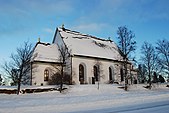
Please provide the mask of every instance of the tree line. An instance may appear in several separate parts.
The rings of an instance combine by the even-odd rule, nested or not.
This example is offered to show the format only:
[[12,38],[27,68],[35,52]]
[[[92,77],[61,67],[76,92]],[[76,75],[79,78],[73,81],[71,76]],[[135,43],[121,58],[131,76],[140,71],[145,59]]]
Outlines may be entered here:
[[[152,84],[152,83],[163,82],[165,82],[164,76],[167,76],[169,80],[169,40],[165,39],[159,39],[161,40],[157,40],[156,45],[152,45],[152,44],[145,41],[142,45],[141,48],[141,53],[139,61],[138,60],[137,63],[139,62],[138,67],[138,79],[139,83],[145,83],[145,82],[149,83],[149,86],[148,86],[151,90]],[[118,36],[118,46],[120,51],[123,58],[124,75],[125,83],[125,90],[127,90],[127,80],[130,75],[126,74],[128,73],[127,68],[127,62],[131,61],[135,61],[134,57],[131,57],[133,52],[136,50],[136,41],[134,40],[135,36],[135,34],[125,26],[121,26],[123,27],[119,27],[117,32]],[[135,53],[134,54],[135,56]]]
[[[141,48],[141,52],[142,54],[140,60],[141,58],[141,65],[140,63],[138,70],[139,68],[139,81],[143,83],[146,82],[150,83],[149,84],[149,88],[151,89],[152,83],[163,82],[165,82],[164,76],[167,76],[169,80],[169,41],[166,39],[161,39],[156,42],[156,45],[152,45],[151,43],[145,42],[144,43]],[[157,77],[158,76],[160,77]]]

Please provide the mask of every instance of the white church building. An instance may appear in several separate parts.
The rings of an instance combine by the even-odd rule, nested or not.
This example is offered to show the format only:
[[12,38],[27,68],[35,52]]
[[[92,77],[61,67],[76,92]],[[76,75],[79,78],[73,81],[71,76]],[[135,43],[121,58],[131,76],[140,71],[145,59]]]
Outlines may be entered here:
[[[70,30],[63,27],[60,27],[56,29],[56,30],[52,44],[47,43],[43,43],[39,40],[36,45],[34,49],[34,50],[31,63],[32,68],[31,71],[31,84],[34,85],[47,85],[49,80],[51,76],[57,72],[57,70],[55,66],[59,67],[61,63],[59,59],[60,52],[59,52],[58,48],[62,46],[64,46],[69,52],[70,53],[68,62],[69,64],[69,69],[67,70],[69,74],[66,76],[70,76],[71,80],[70,80],[72,84],[93,84],[99,81],[101,83],[111,83],[109,82],[124,83],[123,68],[122,61],[123,63],[122,57],[117,46],[114,41],[99,38],[87,34],[83,34],[79,32]],[[128,72],[131,76],[129,83],[133,83],[133,80],[137,80],[137,74],[133,67],[132,63],[128,63]]]

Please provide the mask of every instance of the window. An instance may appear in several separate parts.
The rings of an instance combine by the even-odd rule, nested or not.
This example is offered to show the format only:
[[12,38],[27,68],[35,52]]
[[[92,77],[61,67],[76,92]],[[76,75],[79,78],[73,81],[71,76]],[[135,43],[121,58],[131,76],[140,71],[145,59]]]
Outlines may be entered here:
[[99,75],[98,74],[99,70],[97,66],[94,66],[94,76],[96,81],[98,81],[99,77],[98,78]]
[[81,63],[79,66],[79,78],[80,84],[84,84],[84,67]]
[[44,72],[44,81],[48,81],[49,79],[49,71],[46,69]]
[[122,68],[120,69],[121,81],[124,81],[123,69]]
[[109,69],[109,80],[112,81],[113,80],[112,77],[112,70],[110,66]]
[[109,82],[112,83],[115,81],[115,77],[114,70],[113,66],[110,66],[109,69]]

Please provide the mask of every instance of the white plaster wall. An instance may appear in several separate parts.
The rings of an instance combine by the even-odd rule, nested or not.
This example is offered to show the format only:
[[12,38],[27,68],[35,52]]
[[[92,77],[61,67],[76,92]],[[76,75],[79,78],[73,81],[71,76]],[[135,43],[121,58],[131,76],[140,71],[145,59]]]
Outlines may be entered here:
[[72,81],[73,81],[77,84],[79,84],[79,65],[81,64],[85,65],[84,64],[86,65],[85,83],[91,84],[91,77],[94,77],[93,67],[96,63],[97,65],[97,62],[101,62],[100,70],[102,70],[100,76],[103,76],[100,78],[100,82],[103,83],[108,83],[109,81],[109,68],[110,66],[113,67],[114,71],[114,77],[116,81],[119,81],[120,75],[120,67],[121,65],[112,61],[101,60],[97,60],[93,58],[76,57],[73,57],[72,60],[72,72],[73,70]]
[[57,32],[56,36],[53,38],[55,39],[53,43],[60,45],[58,46],[64,45],[63,39],[61,37],[59,32]]
[[54,74],[54,73],[58,71],[50,64],[48,63],[33,63],[32,67],[34,67],[32,70],[32,85],[39,85],[44,84],[42,85],[46,85],[49,83],[46,81],[44,81],[44,70],[47,69],[49,70],[49,79],[50,77],[50,76]]

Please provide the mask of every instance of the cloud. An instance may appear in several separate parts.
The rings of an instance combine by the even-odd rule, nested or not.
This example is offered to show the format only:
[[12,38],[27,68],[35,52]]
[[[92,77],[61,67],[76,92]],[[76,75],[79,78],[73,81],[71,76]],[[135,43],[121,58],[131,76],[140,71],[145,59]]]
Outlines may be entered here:
[[72,2],[69,0],[61,0],[57,1],[53,0],[19,0],[15,1],[0,1],[0,12],[3,13],[7,13],[14,16],[23,15],[28,15],[32,16],[32,14],[36,14],[37,15],[41,14],[46,15],[50,15],[56,13],[66,15],[64,14],[68,14],[74,9],[73,6]]
[[31,11],[47,15],[50,14],[58,13],[59,14],[66,14],[70,13],[73,9],[73,6],[71,2],[72,1],[66,0],[57,1],[53,0],[23,0],[25,1],[21,0],[23,1],[23,5],[25,6],[27,10],[31,10]]
[[109,25],[102,23],[90,23],[88,24],[82,24],[72,27],[72,29],[73,29],[84,32],[99,32],[103,29],[107,27]]
[[152,0],[141,0],[138,2],[137,2],[134,0],[100,0],[95,7],[89,12],[90,16],[87,18],[96,18],[96,20],[100,19],[100,20],[104,18],[105,20],[117,22],[115,24],[118,22],[121,23],[128,23],[130,24],[134,22],[136,23],[139,22],[143,22],[155,20],[168,20],[169,18],[169,6],[168,8],[169,1],[167,0],[156,1]]
[[[69,14],[73,9],[73,6],[71,2],[72,1],[66,0],[57,1],[53,0],[22,0],[12,1],[0,0],[0,22],[1,20],[0,27],[0,36],[5,35],[5,36],[11,34],[21,33],[27,30],[31,29],[31,31],[36,30],[38,26],[39,27],[43,28],[42,24],[47,24],[45,23],[53,24],[52,21],[53,20],[58,17],[64,17],[64,16]],[[49,33],[51,33],[51,30],[46,28],[46,29],[42,30]]]
[[42,30],[48,33],[53,33],[54,32],[53,29],[49,28],[45,28]]

